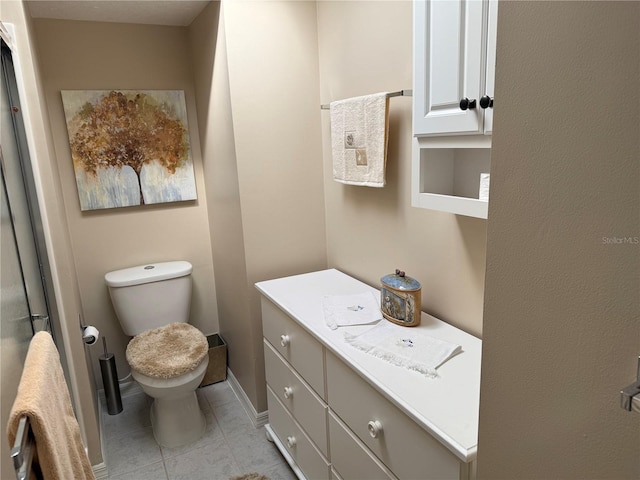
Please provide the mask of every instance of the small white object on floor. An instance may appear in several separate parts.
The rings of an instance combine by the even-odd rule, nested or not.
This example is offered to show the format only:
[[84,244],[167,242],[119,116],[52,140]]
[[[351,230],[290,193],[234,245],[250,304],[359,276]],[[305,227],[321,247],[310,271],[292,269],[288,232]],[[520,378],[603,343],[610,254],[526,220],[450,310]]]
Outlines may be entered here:
[[327,325],[330,329],[335,330],[341,326],[367,325],[378,321],[382,319],[378,298],[371,292],[362,292],[364,293],[349,295],[325,295],[322,300],[325,320]]
[[419,372],[433,378],[438,377],[437,368],[448,360],[462,351],[462,346],[429,336],[418,329],[399,326],[387,321],[383,321],[363,333],[356,335],[345,332],[345,340],[354,347],[385,360],[395,365]]

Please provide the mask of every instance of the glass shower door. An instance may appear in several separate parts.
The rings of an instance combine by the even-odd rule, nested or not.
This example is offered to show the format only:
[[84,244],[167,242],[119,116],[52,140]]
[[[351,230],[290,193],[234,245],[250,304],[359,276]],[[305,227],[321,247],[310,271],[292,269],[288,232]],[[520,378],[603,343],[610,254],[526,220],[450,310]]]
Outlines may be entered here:
[[[11,51],[2,37],[1,46],[0,107],[0,209],[1,213],[0,234],[0,365],[0,430],[5,431],[10,410],[13,404],[22,372],[30,341],[37,330],[49,330],[55,338],[56,323],[49,321],[51,309],[46,287],[51,282],[41,220],[19,99]],[[10,448],[6,441],[1,441],[0,479],[15,477],[9,457]],[[56,342],[66,378],[69,372],[61,342]]]
[[[0,420],[4,430],[16,394],[29,344],[33,334],[26,291],[22,277],[21,269],[5,187],[4,175],[2,175],[0,203],[1,217],[0,232],[0,363],[3,367],[0,371]],[[5,440],[1,442],[2,465],[1,478],[13,478],[13,473],[9,459],[10,448]]]
[[2,84],[0,118],[1,130],[0,139],[2,171],[6,200],[20,264],[24,286],[26,291],[31,323],[35,331],[44,329],[49,331],[49,306],[44,283],[43,258],[36,234],[37,229],[41,225],[30,166],[30,159],[19,100],[11,51],[3,40],[2,45]]

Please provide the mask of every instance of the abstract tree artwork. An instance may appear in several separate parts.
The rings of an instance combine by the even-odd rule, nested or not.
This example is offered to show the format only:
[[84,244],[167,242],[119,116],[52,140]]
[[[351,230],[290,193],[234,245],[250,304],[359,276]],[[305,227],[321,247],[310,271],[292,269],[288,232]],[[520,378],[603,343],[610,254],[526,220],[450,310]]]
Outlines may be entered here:
[[106,91],[61,91],[81,211],[191,200],[197,199],[187,122],[186,107],[183,91],[142,90],[138,91],[116,90]]

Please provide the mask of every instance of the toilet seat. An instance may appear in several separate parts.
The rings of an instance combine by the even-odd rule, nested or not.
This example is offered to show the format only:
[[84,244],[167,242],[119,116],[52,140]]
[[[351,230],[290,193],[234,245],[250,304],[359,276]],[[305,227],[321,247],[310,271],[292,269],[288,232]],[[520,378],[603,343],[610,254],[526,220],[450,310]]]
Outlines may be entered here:
[[161,389],[166,390],[184,386],[196,380],[198,385],[206,372],[209,361],[208,355],[206,355],[198,366],[193,370],[176,377],[167,379],[150,377],[141,373],[136,371],[132,371],[133,379],[141,385],[143,385],[148,389]]
[[129,343],[126,350],[126,359],[132,370],[145,376],[158,379],[172,379],[193,371],[197,368],[208,353],[208,343],[204,334],[191,325],[184,323],[173,323],[162,327],[146,331],[134,337]]

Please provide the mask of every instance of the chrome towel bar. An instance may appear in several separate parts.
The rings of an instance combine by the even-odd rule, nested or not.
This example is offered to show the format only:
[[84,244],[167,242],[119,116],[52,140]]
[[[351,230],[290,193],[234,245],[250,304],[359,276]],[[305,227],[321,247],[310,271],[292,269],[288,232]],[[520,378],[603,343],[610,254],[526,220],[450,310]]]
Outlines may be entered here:
[[[392,92],[388,93],[387,97],[408,96],[412,96],[412,90],[399,90],[401,91]],[[328,104],[323,104],[319,107],[323,110],[328,110],[330,109],[330,105]]]
[[16,480],[27,480],[31,478],[32,463],[35,447],[35,441],[29,421],[28,416],[22,416],[19,421],[14,444],[11,452],[11,456],[16,474]]

